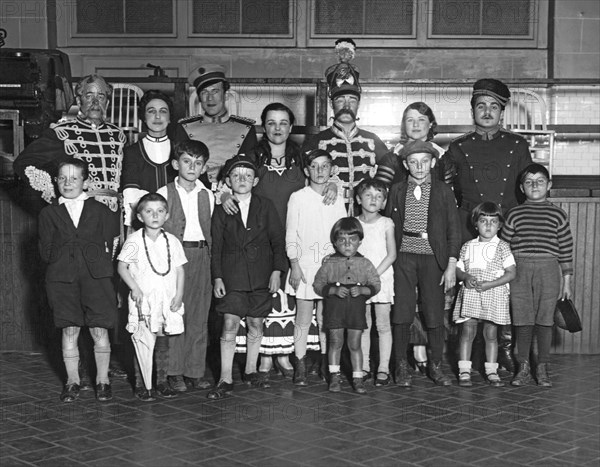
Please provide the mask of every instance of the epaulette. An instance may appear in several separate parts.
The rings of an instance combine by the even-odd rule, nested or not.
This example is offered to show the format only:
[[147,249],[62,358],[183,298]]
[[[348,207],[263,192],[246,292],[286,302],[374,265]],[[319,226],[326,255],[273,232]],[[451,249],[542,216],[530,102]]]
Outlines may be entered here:
[[473,129],[473,131],[463,134],[453,139],[450,143],[458,142],[460,140],[466,139],[476,132]]
[[65,124],[69,124],[77,120],[76,116],[68,116],[68,115],[60,118],[57,122],[53,123],[50,123],[50,128],[53,129],[57,127],[61,126]]
[[190,123],[198,121],[203,121],[203,116],[201,115],[195,115],[193,116],[185,117],[178,120],[179,125],[180,124],[183,124]]
[[255,124],[255,120],[247,118],[234,115],[231,115],[229,119],[237,122],[240,123],[247,125],[253,125]]
[[502,127],[498,130],[501,132],[517,136],[522,137],[522,135],[517,132],[515,132],[511,130],[507,129],[503,127]]

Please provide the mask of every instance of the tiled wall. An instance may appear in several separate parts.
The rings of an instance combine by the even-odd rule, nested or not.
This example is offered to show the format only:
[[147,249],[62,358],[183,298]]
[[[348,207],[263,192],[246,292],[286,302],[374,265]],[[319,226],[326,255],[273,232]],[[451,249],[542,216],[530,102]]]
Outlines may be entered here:
[[[322,78],[323,71],[336,60],[332,49],[254,48],[173,49],[140,47],[128,49],[98,47],[64,49],[70,56],[73,75],[79,76],[96,71],[108,76],[147,77],[150,73],[145,64],[149,61],[163,66],[171,78],[185,76],[198,62],[223,64],[230,76],[242,77],[309,78]],[[361,80],[400,79],[474,79],[485,76],[494,76],[502,79],[543,78],[549,77],[547,51],[542,49],[496,49],[476,50],[467,49],[359,49],[355,63],[361,69]],[[600,3],[596,0],[555,0],[554,68],[555,78],[600,78],[599,50],[600,30]],[[408,103],[418,100],[429,102],[440,124],[470,124],[469,88],[424,85],[407,87],[366,87],[361,109],[361,125],[399,125],[402,112]],[[40,0],[1,0],[0,5],[0,26],[8,31],[5,48],[46,48],[51,41],[53,23],[49,20],[46,6],[55,2]],[[548,123],[574,124],[599,124],[600,93],[598,87],[556,87],[551,90],[538,89],[548,105]],[[271,87],[258,94],[250,88],[240,90],[242,102],[240,113],[258,120],[264,104],[280,98],[297,112],[298,123],[314,125],[314,100],[309,90]],[[556,145],[555,173],[563,175],[600,175],[600,143],[596,141],[559,140]],[[381,137],[392,140],[398,135],[389,134]]]
[[[590,87],[560,86],[552,89],[551,94],[547,100],[549,103],[550,123],[573,124],[598,124],[600,120],[600,86]],[[600,175],[600,140],[582,140],[558,141],[555,148],[555,173],[565,175]]]

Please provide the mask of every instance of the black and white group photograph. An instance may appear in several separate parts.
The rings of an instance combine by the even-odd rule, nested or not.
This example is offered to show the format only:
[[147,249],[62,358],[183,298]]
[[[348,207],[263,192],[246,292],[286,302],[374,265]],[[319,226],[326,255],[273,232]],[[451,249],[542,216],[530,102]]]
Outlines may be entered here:
[[1,0],[0,5],[0,464],[4,467],[180,467],[404,467],[598,467],[600,460],[600,1],[591,0]]

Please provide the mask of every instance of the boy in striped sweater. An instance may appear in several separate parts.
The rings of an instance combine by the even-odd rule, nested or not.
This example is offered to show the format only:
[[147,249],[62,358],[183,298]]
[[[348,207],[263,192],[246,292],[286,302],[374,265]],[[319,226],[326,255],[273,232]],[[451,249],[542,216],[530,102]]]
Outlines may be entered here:
[[535,373],[538,386],[552,387],[547,371],[552,335],[553,318],[557,299],[571,298],[572,293],[571,284],[573,269],[572,255],[573,251],[573,241],[567,214],[560,208],[547,201],[547,196],[552,184],[547,168],[539,164],[531,164],[523,172],[520,179],[520,187],[526,197],[525,203],[510,210],[501,233],[501,238],[509,243],[517,264],[517,277],[511,284],[511,294],[512,322],[515,327],[517,351],[516,356],[520,368],[511,383],[515,386],[522,386],[532,382],[532,376],[529,358],[534,331],[538,345],[538,360]]

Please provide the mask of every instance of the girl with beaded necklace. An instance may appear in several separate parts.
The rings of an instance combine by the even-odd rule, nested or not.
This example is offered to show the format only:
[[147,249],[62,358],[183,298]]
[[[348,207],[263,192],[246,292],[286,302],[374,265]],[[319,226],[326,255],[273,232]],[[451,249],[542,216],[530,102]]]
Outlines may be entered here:
[[[133,334],[137,329],[141,320],[146,321],[149,330],[157,335],[154,358],[156,369],[156,391],[160,396],[168,398],[176,396],[167,383],[168,360],[168,347],[167,336],[183,333],[183,315],[184,265],[187,261],[182,245],[176,237],[164,231],[163,226],[168,218],[168,204],[164,197],[155,193],[143,195],[137,206],[137,217],[143,224],[143,228],[131,234],[127,239],[118,257],[118,272],[131,291],[129,295],[129,313],[127,330]],[[147,390],[135,394],[143,401],[153,400],[153,393]]]

